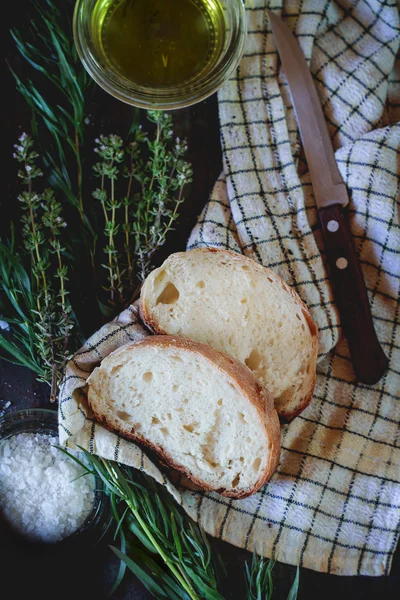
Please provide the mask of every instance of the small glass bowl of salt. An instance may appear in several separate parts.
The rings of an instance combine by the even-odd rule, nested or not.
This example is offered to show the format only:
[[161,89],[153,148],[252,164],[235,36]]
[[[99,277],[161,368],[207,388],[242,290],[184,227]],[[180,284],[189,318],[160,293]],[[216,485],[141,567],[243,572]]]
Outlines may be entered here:
[[[85,537],[92,539],[93,531],[100,528],[105,506],[105,496],[100,478],[86,472],[81,466],[58,447],[58,420],[56,411],[44,409],[28,409],[8,413],[0,418],[0,517],[14,532],[35,543],[65,543]],[[67,450],[85,463],[83,455]]]

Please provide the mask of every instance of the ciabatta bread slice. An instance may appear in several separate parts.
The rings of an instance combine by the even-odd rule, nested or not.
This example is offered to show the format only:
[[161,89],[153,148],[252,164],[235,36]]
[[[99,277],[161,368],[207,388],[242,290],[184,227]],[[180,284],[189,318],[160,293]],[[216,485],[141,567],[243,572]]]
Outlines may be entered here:
[[296,293],[278,276],[251,259],[234,252],[212,249],[195,249],[190,251],[170,255],[162,265],[148,276],[142,288],[140,300],[141,317],[150,329],[157,333],[181,336],[208,344],[240,360],[273,395],[276,408],[282,420],[291,420],[310,403],[316,379],[317,337],[317,328],[307,308]]
[[150,336],[140,341],[120,348],[104,359],[88,378],[88,401],[96,419],[123,436],[155,451],[164,462],[187,475],[191,480],[206,490],[211,490],[230,497],[243,498],[257,491],[272,475],[278,464],[280,449],[280,434],[279,421],[270,396],[242,364],[206,345],[170,336]]

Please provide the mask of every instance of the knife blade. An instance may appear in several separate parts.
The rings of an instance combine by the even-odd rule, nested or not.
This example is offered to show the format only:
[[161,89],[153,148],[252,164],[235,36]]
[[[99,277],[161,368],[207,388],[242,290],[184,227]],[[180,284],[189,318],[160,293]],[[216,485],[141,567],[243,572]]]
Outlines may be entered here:
[[378,382],[388,368],[388,360],[379,342],[374,326],[366,286],[349,227],[345,208],[349,202],[347,189],[338,169],[332,144],[322,109],[312,77],[303,53],[296,39],[284,21],[273,12],[268,10],[274,40],[285,73],[306,158],[318,211],[318,217],[323,236],[330,277],[333,284],[335,300],[341,317],[343,331],[347,339],[352,362],[357,379],[363,383],[372,384]]

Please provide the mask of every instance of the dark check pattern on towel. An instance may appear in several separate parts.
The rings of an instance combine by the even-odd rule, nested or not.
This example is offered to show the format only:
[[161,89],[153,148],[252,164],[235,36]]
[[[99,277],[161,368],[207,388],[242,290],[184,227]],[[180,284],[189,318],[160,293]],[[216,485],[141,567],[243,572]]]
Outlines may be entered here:
[[[219,92],[219,110],[224,164],[222,173],[188,243],[188,248],[211,246],[242,252],[278,272],[299,294],[311,310],[319,328],[320,351],[316,390],[310,407],[284,429],[280,465],[272,480],[256,495],[241,501],[189,490],[179,492],[137,448],[91,421],[84,394],[86,375],[108,353],[123,344],[147,334],[138,322],[134,306],[94,335],[68,366],[60,397],[59,416],[61,443],[82,445],[96,453],[143,469],[165,484],[186,509],[209,533],[233,544],[285,562],[325,572],[350,575],[387,575],[400,534],[400,462],[399,439],[400,409],[400,226],[399,222],[400,72],[395,61],[399,46],[399,15],[395,1],[362,0],[265,2],[264,0],[247,1],[248,35],[245,52],[237,73]],[[297,36],[313,73],[335,149],[337,161],[351,196],[349,214],[351,227],[367,284],[376,330],[390,361],[389,371],[377,385],[369,386],[355,382],[346,342],[342,336],[319,237],[315,203],[285,79],[279,65],[265,8],[281,13]]]

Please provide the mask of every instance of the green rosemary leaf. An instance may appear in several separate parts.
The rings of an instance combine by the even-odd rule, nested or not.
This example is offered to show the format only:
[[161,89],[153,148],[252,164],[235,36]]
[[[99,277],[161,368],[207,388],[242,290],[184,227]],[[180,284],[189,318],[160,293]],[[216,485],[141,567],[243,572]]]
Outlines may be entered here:
[[224,598],[217,590],[213,589],[206,584],[201,577],[200,577],[189,567],[185,567],[191,579],[195,585],[201,595],[201,598],[204,598],[206,600],[225,600]]
[[297,566],[295,578],[291,587],[287,600],[295,600],[297,599],[299,584],[299,578],[300,574],[299,567]]
[[0,332],[0,348],[4,350],[7,354],[1,356],[2,359],[20,366],[25,366],[39,375],[43,375],[44,372],[37,363],[32,360],[25,354],[21,350],[15,343],[8,341]]
[[271,600],[273,592],[273,584],[271,575],[275,562],[274,560],[270,560],[260,557],[253,553],[251,562],[246,562],[245,567],[247,594],[247,600]]
[[131,546],[130,550],[134,555],[137,562],[140,566],[144,567],[151,573],[156,576],[158,580],[163,582],[165,590],[171,600],[190,600],[190,598],[186,592],[180,588],[168,574],[157,563],[153,558],[140,548]]
[[10,33],[14,40],[17,48],[20,53],[29,64],[35,69],[46,75],[46,71],[44,67],[34,60],[34,54],[35,48],[31,45],[22,42],[23,37],[20,32],[16,29],[11,29]]
[[[111,597],[116,591],[120,585],[124,577],[126,571],[127,565],[125,560],[120,559],[119,569],[114,583],[108,593],[108,596]],[[126,547],[126,540],[123,531],[119,531],[120,548],[119,552],[125,555]]]
[[178,553],[178,557],[181,562],[183,559],[182,548],[179,535],[177,529],[176,524],[175,517],[173,512],[170,513],[170,518],[172,533],[175,544],[176,549]]
[[110,546],[110,549],[115,553],[117,557],[121,559],[134,574],[143,584],[149,592],[153,594],[157,599],[164,600],[169,600],[169,597],[156,581],[144,571],[141,567],[125,554],[113,546]]
[[[117,539],[116,538],[120,532],[121,528],[121,527],[128,512],[129,511],[129,507],[127,506],[124,511],[121,517],[117,518],[117,525],[114,536],[114,539]],[[121,534],[122,537],[124,535],[122,531]]]
[[148,537],[144,534],[142,530],[137,524],[135,518],[131,515],[127,515],[127,526],[132,534],[140,541],[147,550],[153,554],[156,554],[157,552],[153,544],[149,541]]
[[85,463],[81,460],[74,454],[66,449],[65,447],[57,445],[53,446],[59,450],[59,451],[63,453],[76,463],[82,468],[86,471],[86,474],[94,474],[94,470],[89,468],[88,464]]

